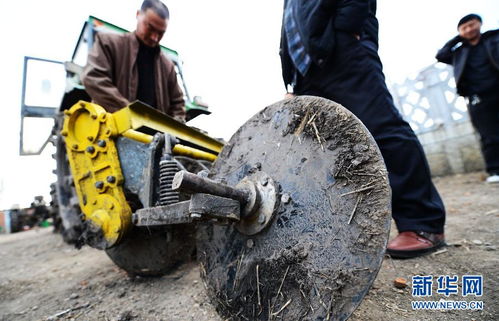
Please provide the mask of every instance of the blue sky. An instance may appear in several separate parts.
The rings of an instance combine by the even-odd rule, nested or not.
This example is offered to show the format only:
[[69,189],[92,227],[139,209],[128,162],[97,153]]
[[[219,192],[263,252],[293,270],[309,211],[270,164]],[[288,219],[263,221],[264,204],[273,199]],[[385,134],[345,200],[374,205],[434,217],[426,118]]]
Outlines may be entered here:
[[[228,0],[171,0],[165,1],[170,8],[171,22],[162,43],[179,51],[185,63],[186,78],[192,95],[199,95],[210,104],[213,115],[197,119],[193,124],[208,131],[214,136],[228,138],[250,117],[264,107],[282,98],[284,93],[282,82],[278,52],[282,6],[282,0],[256,0],[252,1]],[[83,23],[89,15],[93,15],[133,31],[135,24],[135,12],[142,1],[96,0],[77,1],[69,0],[49,0],[43,1],[25,0],[21,1],[0,1],[0,9],[3,14],[0,24],[0,30],[3,42],[2,50],[0,88],[3,106],[0,110],[1,157],[0,162],[0,208],[8,208],[15,203],[25,206],[38,194],[48,195],[48,185],[56,179],[51,172],[55,165],[50,156],[54,149],[48,148],[42,156],[19,157],[18,153],[19,137],[21,83],[23,56],[33,56],[63,61],[70,58]],[[499,28],[499,0],[468,1],[460,0],[378,0],[378,18],[380,22],[380,54],[388,81],[400,81],[432,63],[437,49],[456,34],[456,22],[464,15],[471,12],[479,13],[484,19],[484,30]],[[46,135],[45,129],[34,128],[41,135]]]

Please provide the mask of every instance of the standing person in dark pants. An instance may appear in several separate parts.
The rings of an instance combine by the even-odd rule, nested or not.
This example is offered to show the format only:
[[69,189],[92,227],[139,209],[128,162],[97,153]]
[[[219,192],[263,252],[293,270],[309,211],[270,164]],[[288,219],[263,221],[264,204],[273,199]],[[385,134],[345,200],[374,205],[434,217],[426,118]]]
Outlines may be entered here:
[[431,252],[444,245],[444,233],[445,211],[443,203],[431,180],[429,168],[422,147],[408,123],[404,121],[396,108],[386,86],[381,62],[378,56],[378,22],[375,16],[376,10],[376,0],[320,0],[316,1],[294,0],[285,0],[280,52],[285,85],[293,90],[295,95],[314,95],[330,99],[339,103],[346,107],[366,125],[378,144],[386,164],[392,189],[392,204],[393,214],[399,233],[388,245],[387,251],[392,257],[405,258],[415,257]]
[[499,29],[481,33],[482,18],[475,14],[469,14],[461,19],[458,24],[458,35],[446,43],[444,47],[437,52],[436,59],[441,62],[452,65],[454,69],[454,74],[458,94],[467,98],[470,120],[480,135],[482,152],[486,163],[486,169],[489,174],[487,183],[499,183]]

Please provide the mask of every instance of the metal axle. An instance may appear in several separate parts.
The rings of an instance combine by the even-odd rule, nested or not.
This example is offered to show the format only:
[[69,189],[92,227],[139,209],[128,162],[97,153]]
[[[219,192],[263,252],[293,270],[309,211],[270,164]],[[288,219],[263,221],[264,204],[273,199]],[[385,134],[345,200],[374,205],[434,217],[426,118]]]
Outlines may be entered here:
[[180,190],[189,194],[200,193],[204,193],[223,197],[233,199],[239,201],[242,207],[246,205],[252,197],[251,192],[245,189],[236,188],[205,178],[199,176],[183,170],[176,173],[172,185],[172,190]]

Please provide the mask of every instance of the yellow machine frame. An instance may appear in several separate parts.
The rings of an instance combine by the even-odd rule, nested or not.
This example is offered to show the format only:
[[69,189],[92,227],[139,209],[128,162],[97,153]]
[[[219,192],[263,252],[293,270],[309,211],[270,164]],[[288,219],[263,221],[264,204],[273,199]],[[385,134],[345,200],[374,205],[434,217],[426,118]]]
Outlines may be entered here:
[[104,243],[102,248],[108,248],[118,243],[131,227],[131,210],[125,198],[123,187],[124,180],[115,141],[116,137],[123,136],[142,143],[150,143],[154,137],[139,130],[145,128],[171,135],[192,146],[176,144],[173,149],[174,155],[183,155],[198,159],[214,161],[223,147],[223,143],[185,125],[139,102],[134,103],[114,113],[107,113],[103,107],[96,104],[80,101],[65,112],[64,124],[61,134],[65,139],[67,154],[76,190],[84,217],[102,233]]

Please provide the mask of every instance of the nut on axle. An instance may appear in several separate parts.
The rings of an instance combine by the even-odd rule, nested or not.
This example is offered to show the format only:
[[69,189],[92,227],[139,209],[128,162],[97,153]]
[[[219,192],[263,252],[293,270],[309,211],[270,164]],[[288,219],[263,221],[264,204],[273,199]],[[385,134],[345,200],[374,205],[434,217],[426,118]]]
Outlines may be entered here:
[[242,233],[248,235],[253,235],[261,231],[270,223],[278,205],[278,190],[277,183],[270,176],[265,173],[260,171],[254,172],[245,177],[234,187],[199,176],[186,171],[179,171],[175,176],[172,183],[172,189],[181,191],[189,194],[204,193],[236,200],[240,203],[240,219],[235,223],[235,227]]

